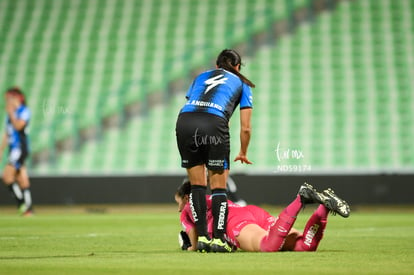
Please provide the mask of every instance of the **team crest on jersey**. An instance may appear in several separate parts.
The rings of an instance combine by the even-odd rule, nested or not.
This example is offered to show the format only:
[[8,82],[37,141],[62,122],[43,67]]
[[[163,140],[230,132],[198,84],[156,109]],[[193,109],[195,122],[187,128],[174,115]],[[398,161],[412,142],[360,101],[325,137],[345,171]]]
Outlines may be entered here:
[[207,87],[204,93],[205,94],[206,94],[212,89],[217,86],[221,84],[225,84],[225,83],[228,78],[223,78],[224,76],[224,74],[221,74],[214,77],[210,78],[203,82],[207,85]]

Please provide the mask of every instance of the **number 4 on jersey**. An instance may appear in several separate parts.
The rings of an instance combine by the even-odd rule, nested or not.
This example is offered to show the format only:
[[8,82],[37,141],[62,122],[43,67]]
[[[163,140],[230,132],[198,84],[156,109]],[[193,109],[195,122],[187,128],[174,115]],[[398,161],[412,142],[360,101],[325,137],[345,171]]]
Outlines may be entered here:
[[224,74],[222,74],[208,79],[204,82],[207,86],[208,85],[204,93],[205,94],[206,94],[212,89],[217,86],[221,84],[224,84],[225,82],[228,78],[223,78]]

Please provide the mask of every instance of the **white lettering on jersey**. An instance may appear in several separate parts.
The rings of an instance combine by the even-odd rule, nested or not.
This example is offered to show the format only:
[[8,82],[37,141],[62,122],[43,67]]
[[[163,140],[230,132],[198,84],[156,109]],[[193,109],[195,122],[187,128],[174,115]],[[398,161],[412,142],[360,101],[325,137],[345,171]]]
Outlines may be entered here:
[[204,93],[205,94],[206,94],[212,89],[217,86],[221,84],[224,84],[225,82],[228,78],[223,78],[224,74],[220,74],[222,75],[218,75],[209,79],[204,82],[207,86],[208,85]]

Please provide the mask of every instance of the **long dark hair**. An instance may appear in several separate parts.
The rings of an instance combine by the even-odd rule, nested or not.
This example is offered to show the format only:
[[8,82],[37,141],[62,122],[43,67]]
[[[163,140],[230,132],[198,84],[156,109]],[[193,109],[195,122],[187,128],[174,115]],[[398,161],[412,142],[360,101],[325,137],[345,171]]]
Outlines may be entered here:
[[231,72],[235,74],[245,83],[249,86],[251,87],[255,87],[255,84],[254,84],[242,74],[234,68],[234,67],[238,65],[242,65],[240,56],[235,50],[229,49],[224,49],[219,55],[217,58],[216,63],[217,67],[224,69]]
[[20,88],[16,86],[9,88],[6,92],[6,94],[10,94],[10,95],[18,97],[18,98],[21,103],[21,104],[26,105],[26,101],[25,96]]
[[186,196],[184,195],[189,195],[191,192],[191,186],[190,182],[186,177],[183,181],[183,182],[178,188],[176,192],[176,195],[180,197],[180,198],[184,198]]

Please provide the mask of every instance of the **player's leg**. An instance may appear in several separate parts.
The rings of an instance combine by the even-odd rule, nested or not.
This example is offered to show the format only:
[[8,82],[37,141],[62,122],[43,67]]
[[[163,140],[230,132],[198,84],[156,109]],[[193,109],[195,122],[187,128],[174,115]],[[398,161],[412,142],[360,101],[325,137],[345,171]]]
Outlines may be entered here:
[[264,237],[261,241],[260,246],[260,250],[264,252],[275,252],[281,250],[285,242],[285,240],[292,228],[297,216],[299,212],[305,204],[310,203],[315,203],[318,194],[311,185],[305,184],[301,186],[297,196],[279,215],[275,223],[270,226],[268,235]]
[[208,173],[209,177],[209,181],[212,192],[212,205],[213,227],[213,237],[212,250],[215,252],[231,252],[231,248],[226,242],[224,236],[226,229],[227,224],[228,208],[226,188],[227,174],[226,169],[222,170],[209,170]]
[[30,182],[27,171],[26,167],[24,165],[22,166],[21,166],[17,173],[17,177],[16,178],[22,192],[24,205],[24,212],[22,208],[22,210],[24,215],[30,215],[32,210],[32,198],[30,188]]
[[20,207],[23,203],[24,202],[23,198],[23,194],[19,186],[16,182],[16,168],[10,163],[5,166],[3,173],[3,181],[4,183],[8,188],[11,194],[16,201],[17,205],[17,207]]
[[258,252],[262,251],[261,248],[261,241],[267,236],[268,232],[257,224],[249,224],[245,226],[244,226],[237,237],[236,238],[242,250],[252,252]]
[[[239,244],[240,248],[245,251],[254,252],[262,252],[261,246],[262,240],[268,235],[268,231],[267,231],[261,226],[255,223],[253,224],[247,224],[241,229],[239,234],[235,237]],[[292,228],[291,230],[285,239],[285,241],[281,250],[284,251],[293,251],[297,240],[301,234],[298,230]]]
[[276,221],[269,229],[268,235],[263,238],[260,243],[260,251],[265,252],[275,252],[281,250],[285,242],[286,237],[292,228],[294,223],[296,220],[297,215],[302,207],[301,198],[298,196],[291,204],[280,213]]
[[323,237],[324,231],[326,227],[329,210],[324,205],[320,205],[317,209],[313,214],[308,221],[306,225],[302,236],[297,239],[294,249],[294,251],[316,251],[319,244]]
[[298,239],[301,238],[302,234],[303,233],[294,228],[293,227],[285,239],[285,241],[282,247],[281,251],[294,251],[295,246]]
[[344,200],[340,198],[336,195],[332,189],[327,189],[321,193],[317,193],[320,205],[310,218],[307,223],[304,230],[303,235],[298,239],[294,249],[296,251],[316,251],[317,248],[322,238],[327,224],[327,220],[329,212],[334,214],[338,214],[346,218],[350,215],[350,209],[348,203]]
[[207,209],[206,202],[206,184],[207,186],[205,162],[203,158],[204,146],[203,144],[196,143],[195,133],[198,133],[200,125],[203,125],[203,118],[202,116],[189,113],[184,113],[179,115],[176,126],[176,132],[177,144],[181,158],[181,166],[186,169],[191,185],[191,192],[189,197],[189,201],[198,236],[198,247],[200,251],[208,251],[210,247],[210,239],[208,235],[207,228],[206,213]]
[[197,232],[198,236],[198,250],[205,252],[209,252],[210,239],[208,235],[206,215],[207,208],[206,197],[206,187],[207,183],[205,169],[206,171],[205,165],[198,165],[187,169],[187,173],[191,184],[191,192],[189,198],[190,207],[196,227]]
[[269,214],[268,212],[261,208],[253,205],[247,205],[249,206],[238,208],[232,208],[229,213],[227,234],[231,240],[236,239],[239,247],[246,251],[257,252],[262,251],[261,245],[263,240],[268,236],[268,229],[276,223],[276,218]]
[[231,248],[224,239],[224,234],[226,231],[228,210],[226,186],[228,171],[230,168],[229,160],[230,152],[230,140],[228,124],[226,121],[218,117],[212,116],[212,120],[205,129],[205,134],[210,137],[210,141],[206,146],[205,162],[208,170],[209,182],[212,193],[213,236],[212,251],[217,252],[232,252]]

